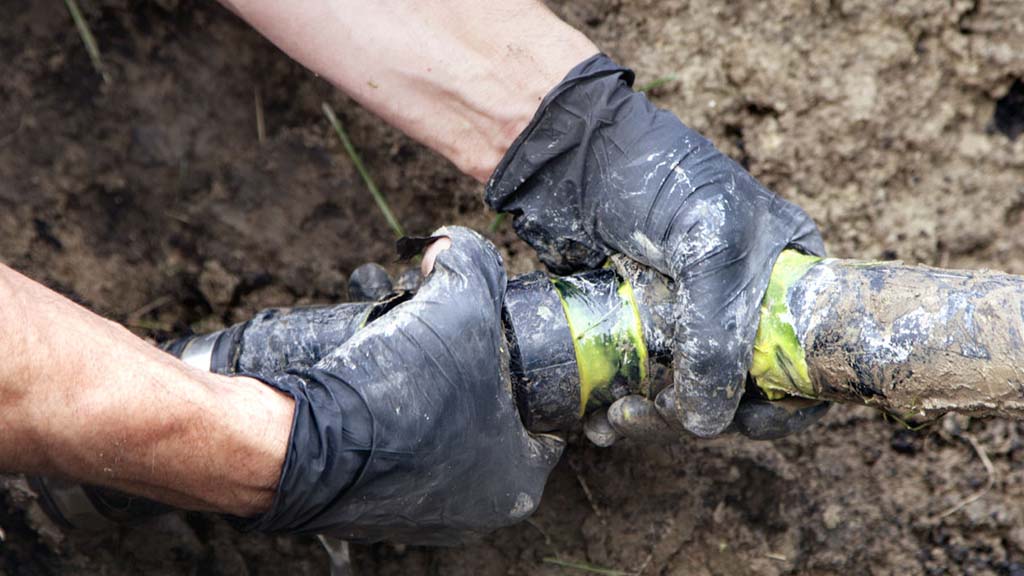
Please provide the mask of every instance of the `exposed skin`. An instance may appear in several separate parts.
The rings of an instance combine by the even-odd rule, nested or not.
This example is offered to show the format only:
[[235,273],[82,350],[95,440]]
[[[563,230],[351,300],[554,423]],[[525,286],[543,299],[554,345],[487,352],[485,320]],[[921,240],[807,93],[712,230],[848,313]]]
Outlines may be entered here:
[[[134,336],[120,325],[106,320],[0,264],[0,323],[20,329],[0,331],[0,357],[11,359],[0,366],[0,471],[62,476],[112,487],[184,508],[250,516],[266,510],[271,503],[285,455],[292,419],[293,399],[252,378],[222,376],[194,369]],[[443,237],[428,248],[420,270],[428,275],[438,254],[452,243]]]
[[[115,325],[0,264],[0,432],[0,469],[5,472],[63,476],[83,482],[108,486],[184,508],[251,516],[269,508],[284,460],[293,412],[292,400],[252,378],[232,378],[197,372]],[[499,5],[462,0],[445,2],[399,1],[395,2],[224,0],[227,5],[306,67],[323,76],[396,127],[445,156],[466,173],[484,182],[534,113],[543,96],[576,64],[598,51],[588,39],[553,15],[542,3],[529,0],[506,0]],[[426,271],[435,257],[429,253],[423,260]],[[445,242],[436,242],[432,250],[445,249]]]
[[504,0],[500,2],[481,2],[473,0],[399,0],[364,2],[357,0],[307,0],[300,2],[281,2],[277,0],[221,0],[301,64],[325,78],[392,125],[446,157],[461,170],[484,183],[512,143],[534,115],[543,97],[577,64],[600,51],[588,38],[556,17],[542,3],[532,0]]
[[151,346],[118,325],[96,315],[6,267],[0,266],[0,321],[5,328],[0,335],[0,429],[0,462],[4,471],[63,476],[105,485],[182,507],[251,516],[269,506],[280,473],[289,434],[292,410],[292,399],[251,378],[228,378],[193,369]]

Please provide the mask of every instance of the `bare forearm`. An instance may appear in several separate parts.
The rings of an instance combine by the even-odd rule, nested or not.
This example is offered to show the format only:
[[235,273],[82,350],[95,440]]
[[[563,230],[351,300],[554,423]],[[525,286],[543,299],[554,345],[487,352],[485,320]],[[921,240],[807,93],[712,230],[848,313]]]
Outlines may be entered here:
[[444,155],[466,173],[482,181],[488,178],[504,153],[535,112],[542,98],[572,67],[598,51],[586,37],[557,18],[540,2],[533,0],[505,0],[500,2],[399,0],[376,2],[353,0],[309,0],[301,2],[281,2],[277,0],[221,0],[299,62],[324,77],[396,127]]
[[129,333],[4,266],[0,266],[0,377],[0,465],[8,472],[61,475],[85,482],[109,486],[184,507],[250,515],[268,508],[285,455],[291,420],[291,401],[256,380],[218,376],[191,369]]

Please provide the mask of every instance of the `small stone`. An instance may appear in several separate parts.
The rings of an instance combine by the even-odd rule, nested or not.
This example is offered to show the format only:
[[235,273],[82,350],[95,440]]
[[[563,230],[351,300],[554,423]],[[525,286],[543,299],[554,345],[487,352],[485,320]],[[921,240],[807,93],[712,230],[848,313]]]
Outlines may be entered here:
[[823,513],[823,523],[828,530],[833,530],[842,524],[843,514],[843,509],[841,506],[834,504],[830,504],[825,509]]
[[911,455],[917,453],[917,440],[918,436],[914,431],[908,430],[898,430],[893,433],[890,444],[893,450],[899,453]]
[[239,278],[229,272],[216,260],[207,260],[204,264],[203,269],[198,278],[198,286],[201,293],[215,310],[226,308],[232,301],[236,290],[240,282]]

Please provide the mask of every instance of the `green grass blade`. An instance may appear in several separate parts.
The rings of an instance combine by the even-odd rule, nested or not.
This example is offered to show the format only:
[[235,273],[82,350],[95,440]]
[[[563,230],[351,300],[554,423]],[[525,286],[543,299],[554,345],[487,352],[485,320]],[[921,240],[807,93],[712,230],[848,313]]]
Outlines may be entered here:
[[65,4],[69,12],[94,67],[97,72],[105,82],[109,82],[110,78],[105,69],[97,42],[90,29],[77,4],[76,0],[65,0]]
[[348,136],[330,105],[324,101],[322,108],[323,112],[334,129],[346,151],[370,192],[377,205],[383,214],[387,222],[398,237],[402,237],[406,235],[403,228],[393,213],[386,199],[377,187]]
[[646,93],[658,87],[677,80],[679,78],[675,75],[667,75],[655,79],[643,85],[636,90]]
[[488,227],[488,233],[492,235],[495,234],[498,229],[504,222],[507,216],[507,213],[497,213],[493,218],[490,223]]

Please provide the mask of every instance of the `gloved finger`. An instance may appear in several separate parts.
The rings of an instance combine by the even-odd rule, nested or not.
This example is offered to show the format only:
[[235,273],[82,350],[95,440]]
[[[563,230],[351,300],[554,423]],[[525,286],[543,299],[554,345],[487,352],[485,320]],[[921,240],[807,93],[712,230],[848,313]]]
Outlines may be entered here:
[[799,398],[792,397],[774,401],[758,398],[745,398],[737,410],[735,416],[735,424],[738,432],[754,440],[772,440],[804,430],[822,418],[831,407],[831,403]]
[[367,301],[377,301],[393,291],[393,284],[386,270],[377,263],[368,263],[360,266],[353,271],[349,277],[348,286],[349,300],[354,302]]
[[[608,408],[607,419],[612,428],[622,437],[645,442],[673,442],[689,437],[675,414],[674,397],[667,389],[653,402],[639,395],[630,395],[619,399]],[[669,403],[669,407],[659,408],[658,403]],[[663,413],[668,413],[667,419]]]
[[500,525],[509,525],[523,520],[535,512],[541,501],[547,479],[563,453],[566,443],[562,438],[551,434],[531,434],[521,429],[525,440],[517,456],[507,455],[503,458],[514,457],[518,463],[515,470],[509,477],[515,479],[511,485],[514,490],[505,498],[501,498],[491,503],[506,514]]
[[474,231],[463,227],[450,226],[439,229],[432,234],[437,237],[446,237],[451,244],[447,249],[436,251],[432,268],[413,300],[441,302],[461,314],[476,314],[482,311],[466,310],[463,302],[451,298],[464,290],[483,291],[492,305],[488,319],[498,322],[507,279],[500,255],[492,244]]
[[601,408],[588,415],[585,419],[583,429],[585,435],[590,442],[599,447],[609,447],[613,445],[620,439],[621,435],[617,432],[608,419],[608,408]]
[[[721,433],[732,422],[743,393],[743,385],[751,355],[750,350],[754,334],[744,326],[752,320],[733,304],[728,304],[718,313],[712,308],[678,319],[674,336],[673,377],[676,416],[685,429],[700,437],[712,437]],[[713,298],[701,298],[704,304],[711,305]],[[689,295],[680,297],[685,300]]]

